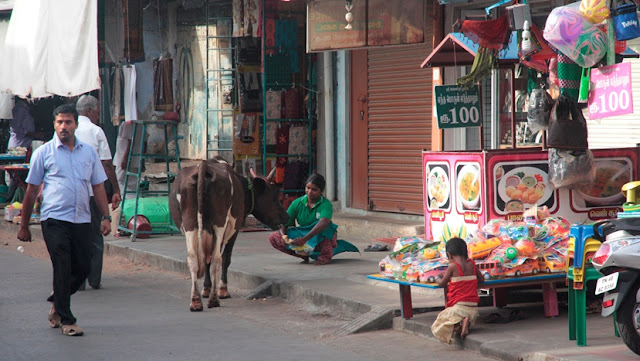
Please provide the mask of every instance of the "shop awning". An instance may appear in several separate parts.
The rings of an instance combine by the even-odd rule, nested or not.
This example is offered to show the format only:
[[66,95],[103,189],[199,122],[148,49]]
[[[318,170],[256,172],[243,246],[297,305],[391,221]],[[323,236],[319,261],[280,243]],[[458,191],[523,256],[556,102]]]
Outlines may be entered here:
[[[428,67],[457,66],[461,66],[472,65],[478,49],[478,44],[467,38],[461,33],[449,33],[431,53],[421,65],[421,68]],[[518,56],[517,33],[513,32],[509,42],[508,47],[499,52],[499,63],[504,64],[517,63],[519,60]]]

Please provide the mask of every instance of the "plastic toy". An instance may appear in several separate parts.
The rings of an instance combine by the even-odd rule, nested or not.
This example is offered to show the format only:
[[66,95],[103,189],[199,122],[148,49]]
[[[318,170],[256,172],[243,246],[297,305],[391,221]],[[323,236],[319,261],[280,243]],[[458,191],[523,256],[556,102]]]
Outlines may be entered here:
[[436,258],[439,254],[439,253],[436,249],[430,248],[425,248],[422,252],[422,257],[425,259],[432,259]]
[[468,253],[470,258],[475,259],[480,259],[485,257],[491,253],[491,251],[501,245],[503,243],[499,237],[494,237],[483,241],[481,241],[468,244]]
[[507,264],[503,265],[505,269],[504,274],[506,276],[518,276],[532,274],[536,275],[539,271],[539,264],[537,260],[533,259],[527,259],[525,262],[519,265],[515,265],[509,268]]
[[564,272],[565,266],[565,259],[558,255],[554,253],[546,253],[538,258],[539,266],[541,270],[550,273],[555,273]]
[[518,255],[518,252],[517,248],[513,247],[508,247],[505,252],[506,258],[510,260],[511,260],[515,259]]
[[504,269],[501,262],[496,260],[491,260],[489,261],[480,261],[476,263],[476,267],[480,271],[486,281],[487,280],[493,278],[498,278],[504,276]]
[[532,257],[537,255],[538,251],[536,248],[536,245],[532,239],[527,237],[523,237],[516,242],[514,246],[518,251],[518,255],[525,257]]

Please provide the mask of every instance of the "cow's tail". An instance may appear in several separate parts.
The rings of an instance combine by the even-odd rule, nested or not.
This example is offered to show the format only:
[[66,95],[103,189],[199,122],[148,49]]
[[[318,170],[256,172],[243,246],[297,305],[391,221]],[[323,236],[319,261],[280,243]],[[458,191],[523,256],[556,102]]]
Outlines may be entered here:
[[[206,245],[203,238],[203,219],[205,206],[206,202],[204,198],[205,198],[206,191],[205,187],[206,187],[207,166],[205,162],[201,162],[199,166],[198,172],[197,185],[197,214],[198,234],[199,244],[203,251],[205,251]],[[198,273],[202,272],[202,274],[198,274],[198,278],[201,278],[203,276],[206,269],[206,264],[207,262],[206,257],[198,257],[199,267],[198,266],[199,272]],[[204,252],[205,256],[208,252]]]

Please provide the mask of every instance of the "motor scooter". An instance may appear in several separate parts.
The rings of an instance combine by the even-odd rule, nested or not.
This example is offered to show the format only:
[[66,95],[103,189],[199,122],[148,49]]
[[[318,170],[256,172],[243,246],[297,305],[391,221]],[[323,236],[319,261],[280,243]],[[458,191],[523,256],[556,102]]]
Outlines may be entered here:
[[602,244],[591,260],[593,265],[604,276],[597,280],[595,294],[604,294],[602,304],[602,316],[606,317],[613,314],[620,335],[627,347],[636,354],[640,355],[640,224],[640,218],[625,218],[601,221],[594,224],[594,238],[601,240]]

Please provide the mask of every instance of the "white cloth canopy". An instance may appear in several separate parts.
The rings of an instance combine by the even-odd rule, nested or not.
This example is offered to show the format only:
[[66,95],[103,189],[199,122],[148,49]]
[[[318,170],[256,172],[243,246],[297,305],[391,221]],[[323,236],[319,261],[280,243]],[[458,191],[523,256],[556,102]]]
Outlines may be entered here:
[[40,0],[15,0],[14,6],[6,36],[4,46],[0,51],[0,89],[22,97],[30,96],[34,99],[53,95],[74,96],[82,94],[100,87],[98,64],[97,23],[97,0],[68,0],[62,1]]

